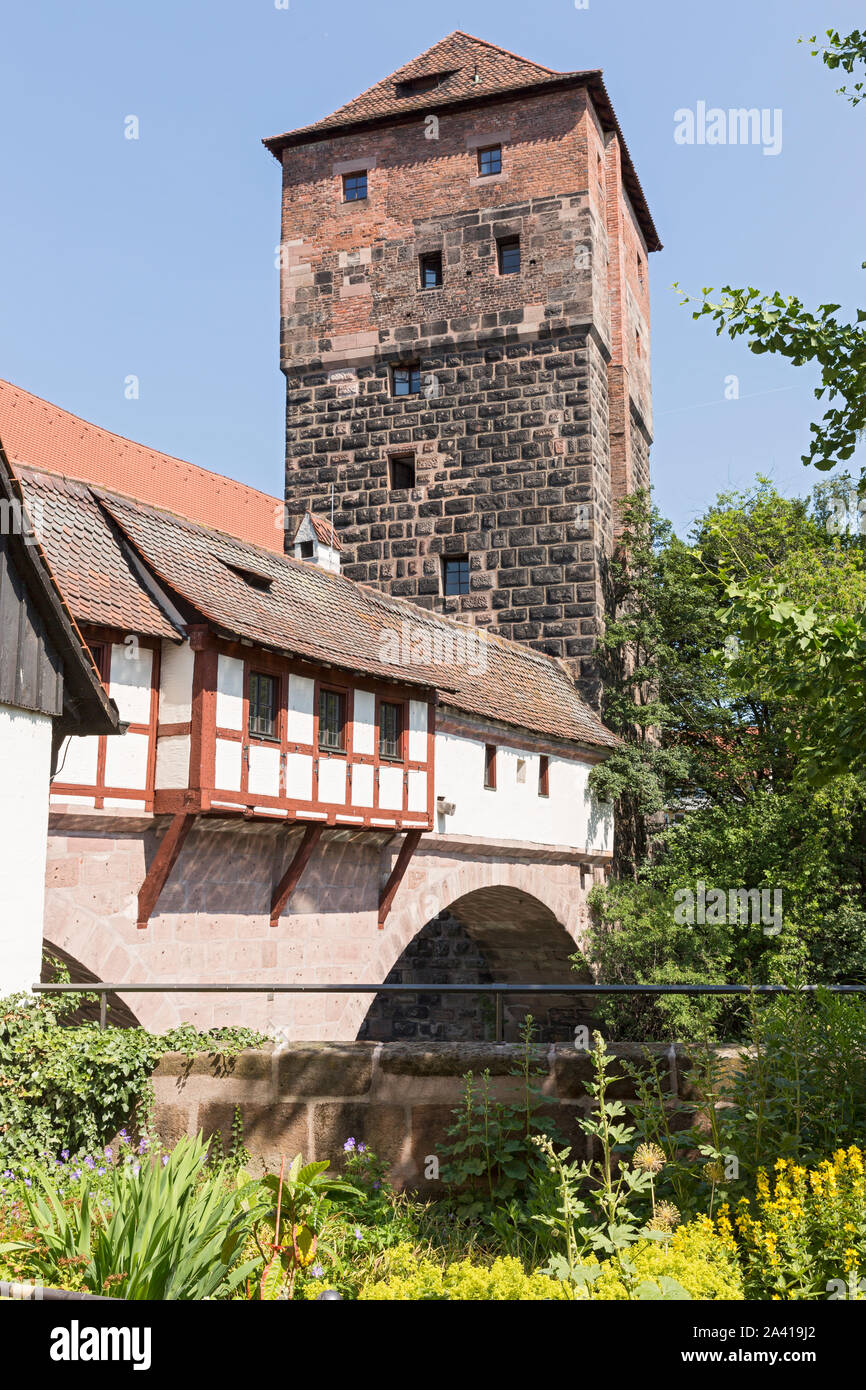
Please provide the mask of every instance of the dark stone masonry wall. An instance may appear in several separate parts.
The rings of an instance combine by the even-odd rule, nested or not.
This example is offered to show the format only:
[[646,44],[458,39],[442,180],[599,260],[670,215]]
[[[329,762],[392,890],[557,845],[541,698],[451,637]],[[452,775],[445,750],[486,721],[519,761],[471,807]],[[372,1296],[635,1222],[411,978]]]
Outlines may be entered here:
[[[579,662],[591,653],[601,610],[601,564],[610,544],[613,524],[607,456],[606,365],[593,333],[568,329],[533,341],[427,349],[420,359],[426,395],[396,400],[390,394],[388,354],[375,365],[306,373],[289,385],[289,512],[299,514],[308,506],[329,516],[333,486],[335,521],[343,545],[342,572],[348,576],[440,612],[450,613],[552,654]],[[466,554],[470,565],[469,594],[442,595],[442,559]],[[390,458],[400,453],[414,453],[416,487],[397,490],[389,488]],[[340,394],[348,385],[358,394]]]

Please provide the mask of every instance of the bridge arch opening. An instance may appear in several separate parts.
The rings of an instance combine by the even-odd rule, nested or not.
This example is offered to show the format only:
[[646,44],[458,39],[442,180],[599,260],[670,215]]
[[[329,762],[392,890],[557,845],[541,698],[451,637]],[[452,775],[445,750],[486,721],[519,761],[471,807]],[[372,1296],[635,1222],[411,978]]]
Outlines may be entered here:
[[[44,939],[40,983],[59,983],[67,974],[69,984],[93,984],[101,982],[99,977],[86,967],[66,950]],[[141,1026],[139,1018],[119,996],[113,992],[107,994],[107,1017],[112,1026],[128,1028]],[[67,1005],[69,1012],[64,1011],[62,1021],[70,1026],[88,1022],[98,1022],[100,1015],[99,1000],[92,997],[83,999],[73,1007]],[[67,1000],[70,996],[61,996]]]
[[[411,988],[418,984],[576,984],[591,978],[586,965],[573,966],[571,958],[579,954],[577,944],[550,907],[526,891],[510,885],[482,887],[465,894],[431,917],[409,941],[383,982],[407,987],[404,991],[375,995],[358,1033],[358,1038],[379,1041],[443,1041],[492,1040],[495,1036],[495,1003],[492,995],[417,994]],[[591,1024],[591,1007],[587,996],[511,994],[503,996],[504,1041],[517,1041],[521,1024],[530,1013],[535,1023],[536,1042],[570,1041],[578,1024]]]

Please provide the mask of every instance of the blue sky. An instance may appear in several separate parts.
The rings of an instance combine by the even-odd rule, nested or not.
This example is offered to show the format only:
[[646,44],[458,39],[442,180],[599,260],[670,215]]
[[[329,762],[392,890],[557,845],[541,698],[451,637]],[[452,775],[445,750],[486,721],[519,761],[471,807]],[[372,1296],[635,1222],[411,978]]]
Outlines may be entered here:
[[[834,26],[845,32],[861,25],[863,7],[854,0],[745,0],[687,5],[678,0],[590,0],[586,9],[569,0],[450,0],[414,7],[397,0],[290,0],[286,10],[269,0],[154,0],[143,6],[91,0],[80,5],[45,0],[6,9],[0,69],[0,375],[118,433],[279,494],[283,486],[283,380],[278,367],[279,169],[259,139],[322,117],[457,27],[557,69],[601,67],[666,249],[649,261],[653,291],[654,481],[661,507],[682,530],[718,491],[768,473],[787,493],[804,492],[818,476],[800,464],[814,412],[815,371],[753,354],[691,318],[670,288],[745,284],[799,294],[808,305],[839,301],[850,315],[864,293],[864,107],[853,109],[833,92],[839,81],[795,39]],[[782,148],[775,157],[754,146],[681,145],[674,142],[675,110],[707,106],[782,109]],[[139,117],[140,139],[123,138],[128,115]],[[123,381],[139,377],[140,399],[126,400]],[[725,380],[737,376],[740,399],[725,400]]]

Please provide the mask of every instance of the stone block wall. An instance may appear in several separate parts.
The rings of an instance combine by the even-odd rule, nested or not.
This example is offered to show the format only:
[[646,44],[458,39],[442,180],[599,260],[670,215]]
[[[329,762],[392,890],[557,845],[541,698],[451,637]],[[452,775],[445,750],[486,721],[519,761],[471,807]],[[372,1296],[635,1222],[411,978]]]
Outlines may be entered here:
[[[284,915],[275,928],[269,922],[271,895],[292,853],[301,829],[204,817],[192,829],[146,929],[137,929],[137,894],[163,830],[160,818],[54,809],[50,817],[44,939],[70,962],[74,982],[96,979],[117,984],[126,1012],[155,1033],[187,1021],[201,1028],[242,1025],[273,1034],[283,1029],[291,1040],[355,1039],[375,997],[371,994],[241,994],[123,993],[123,983],[195,982],[269,984],[382,983],[427,924],[455,904],[463,923],[483,938],[481,954],[495,980],[546,983],[575,980],[567,956],[582,946],[588,922],[586,897],[594,879],[582,856],[512,843],[454,843],[451,836],[425,836],[395,898],[384,930],[378,930],[378,900],[399,852],[400,836],[326,830]],[[427,1017],[414,1036],[436,1037],[435,1018]],[[446,965],[444,983],[460,968],[461,956],[456,950]],[[450,1024],[448,1002],[441,997],[439,1023]],[[463,1016],[467,1030],[475,1016]]]
[[[327,1159],[338,1168],[348,1137],[365,1143],[390,1165],[395,1185],[442,1195],[442,1182],[424,1181],[425,1166],[432,1155],[444,1161],[445,1134],[463,1094],[465,1073],[491,1071],[491,1097],[519,1103],[523,1084],[513,1073],[521,1064],[524,1049],[510,1044],[359,1042],[347,1044],[292,1045],[240,1053],[229,1065],[202,1054],[189,1061],[179,1053],[164,1056],[154,1075],[157,1129],[165,1142],[171,1143],[184,1134],[220,1135],[228,1145],[236,1106],[241,1114],[245,1144],[252,1155],[252,1169],[278,1170],[282,1155],[289,1160],[299,1151],[308,1159]],[[541,1074],[535,1082],[576,1158],[590,1157],[589,1142],[577,1123],[593,1106],[585,1088],[593,1073],[589,1056],[573,1047],[553,1045],[533,1049],[533,1059]],[[661,1065],[670,1102],[693,1096],[687,1079],[691,1065],[686,1048],[674,1044],[652,1048]],[[618,1057],[642,1064],[643,1047],[620,1043],[609,1048]],[[623,1079],[612,1086],[611,1095],[626,1100],[634,1095],[633,1083]],[[720,1056],[733,1063],[736,1049],[719,1049]]]
[[[306,507],[330,513],[332,493],[347,575],[569,660],[593,703],[601,696],[591,651],[604,619],[604,567],[615,533],[614,499],[648,481],[645,456],[650,434],[648,247],[623,184],[618,137],[603,131],[587,90],[571,88],[444,112],[431,123],[422,112],[374,127],[318,136],[284,149],[281,260],[281,364],[287,380],[286,493],[289,532]],[[443,592],[442,563],[446,556],[469,558],[470,592],[451,597]],[[389,487],[390,456],[413,453],[416,487],[396,490]],[[417,396],[395,396],[391,371],[400,366],[417,365],[423,386]],[[341,170],[367,169],[367,198],[344,202]],[[478,149],[501,143],[503,172],[491,178],[478,177]],[[520,237],[520,272],[500,274],[497,244]],[[418,257],[441,255],[441,285],[423,288]]]

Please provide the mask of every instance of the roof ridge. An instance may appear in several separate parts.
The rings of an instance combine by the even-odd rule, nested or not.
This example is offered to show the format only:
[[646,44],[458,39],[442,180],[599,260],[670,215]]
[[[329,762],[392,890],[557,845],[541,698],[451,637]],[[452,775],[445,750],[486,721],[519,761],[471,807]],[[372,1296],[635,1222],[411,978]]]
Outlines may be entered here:
[[445,37],[449,38],[459,35],[472,41],[481,44],[498,52],[503,53],[515,60],[532,66],[555,75],[561,76],[566,74],[560,70],[553,69],[548,67],[502,46],[465,31],[457,29]]
[[[9,387],[13,392],[31,399],[81,424],[123,444],[143,449],[164,459],[177,463],[259,497],[277,502],[281,499],[243,482],[212,470],[191,461],[118,433],[81,416],[4,378],[0,378],[0,387]],[[17,465],[27,467],[34,467],[25,460],[15,459]],[[50,472],[55,471],[43,466],[37,471]]]

